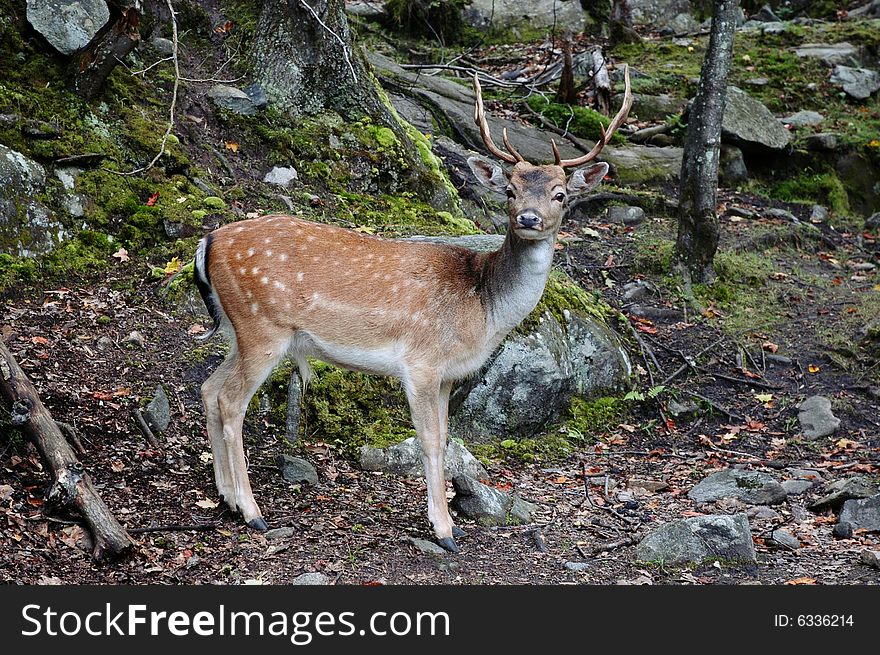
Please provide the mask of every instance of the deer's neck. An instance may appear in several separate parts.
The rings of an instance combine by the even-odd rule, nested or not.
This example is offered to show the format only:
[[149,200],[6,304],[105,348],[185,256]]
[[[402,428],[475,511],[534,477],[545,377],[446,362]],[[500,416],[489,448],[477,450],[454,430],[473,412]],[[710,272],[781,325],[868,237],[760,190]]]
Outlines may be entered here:
[[483,273],[483,282],[481,289],[483,304],[486,309],[490,341],[493,348],[536,307],[543,293],[553,259],[555,239],[523,240],[510,229],[501,248],[487,256]]

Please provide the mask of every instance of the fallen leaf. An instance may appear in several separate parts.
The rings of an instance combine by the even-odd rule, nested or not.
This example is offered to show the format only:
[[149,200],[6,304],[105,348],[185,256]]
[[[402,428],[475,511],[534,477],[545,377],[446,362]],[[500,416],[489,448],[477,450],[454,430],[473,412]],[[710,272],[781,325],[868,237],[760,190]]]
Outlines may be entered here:
[[225,141],[224,144],[226,149],[232,152],[237,153],[240,148],[240,143],[236,141]]
[[773,400],[773,395],[769,393],[763,393],[761,394],[755,394],[755,398],[758,402],[763,403],[768,403]]
[[201,508],[206,509],[213,509],[217,507],[219,503],[208,499],[203,499],[196,502],[195,505]]
[[146,206],[150,207],[154,206],[159,197],[159,192],[157,192],[152,195],[149,198],[145,204],[146,204]]
[[121,247],[116,252],[112,254],[112,257],[117,258],[121,262],[125,262],[130,260],[128,252],[125,248]]
[[813,364],[809,364],[811,365],[808,365],[808,371],[811,373],[817,373],[821,370],[819,366]]
[[784,583],[786,585],[815,585],[818,581],[814,578],[805,577],[795,578],[796,579],[789,580]]
[[193,324],[188,330],[188,334],[193,335],[200,334],[206,332],[206,328],[200,324]]
[[180,271],[181,267],[181,263],[178,257],[174,257],[168,262],[166,264],[164,268],[164,273],[167,275],[172,275]]
[[31,338],[31,342],[36,345],[36,344],[43,345],[48,345],[49,343],[48,339],[44,337],[40,336],[35,336]]
[[762,349],[767,351],[771,353],[776,353],[780,347],[778,345],[772,342],[767,341],[762,344]]
[[111,469],[115,472],[120,472],[124,470],[125,466],[123,462],[119,460],[115,460],[111,462]]

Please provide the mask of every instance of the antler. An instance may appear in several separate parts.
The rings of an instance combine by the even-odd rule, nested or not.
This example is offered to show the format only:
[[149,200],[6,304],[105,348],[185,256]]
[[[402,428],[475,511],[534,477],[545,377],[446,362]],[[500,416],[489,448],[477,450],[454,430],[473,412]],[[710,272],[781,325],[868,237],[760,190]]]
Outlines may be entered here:
[[502,134],[504,145],[508,149],[509,154],[499,149],[494,143],[491,137],[483,106],[481,91],[481,86],[477,74],[475,74],[473,80],[476,97],[474,112],[474,118],[475,124],[479,127],[480,133],[484,143],[491,154],[506,162],[515,164],[526,160],[514,148],[509,141],[506,128],[504,128]]
[[606,144],[610,141],[613,135],[626,118],[632,105],[633,99],[631,88],[628,65],[624,65],[624,71],[625,89],[623,102],[619,111],[610,124],[606,131],[600,126],[600,130],[602,135],[592,150],[588,153],[575,159],[567,160],[562,160],[558,149],[555,143],[551,140],[552,147],[554,154],[557,166],[564,167],[578,166],[592,160],[597,157]]

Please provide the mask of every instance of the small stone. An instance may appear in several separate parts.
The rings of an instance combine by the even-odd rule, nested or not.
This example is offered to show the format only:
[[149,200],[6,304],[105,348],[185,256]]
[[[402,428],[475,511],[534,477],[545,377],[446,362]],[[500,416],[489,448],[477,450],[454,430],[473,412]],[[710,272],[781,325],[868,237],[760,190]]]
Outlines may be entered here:
[[263,182],[285,187],[289,186],[292,181],[298,179],[298,174],[295,168],[291,167],[281,167],[275,166],[263,177]]
[[818,125],[824,120],[824,116],[818,112],[806,110],[802,110],[781,119],[780,119],[783,123],[791,125],[795,127],[808,127]]
[[880,551],[865,549],[860,554],[860,560],[862,563],[874,568],[880,569]]
[[97,349],[105,352],[111,350],[115,347],[113,340],[106,336],[102,336],[97,339],[96,344]]
[[833,536],[840,539],[847,539],[852,538],[853,534],[853,528],[851,524],[847,523],[838,523],[833,526],[832,532]]
[[869,532],[880,532],[880,493],[868,498],[847,500],[844,504],[839,516],[839,524],[846,524],[850,525],[853,531],[858,530],[863,530]]
[[733,216],[744,218],[755,218],[755,212],[747,208],[734,205],[728,207],[727,214]]
[[251,115],[256,114],[258,110],[248,95],[240,89],[228,85],[218,84],[208,90],[206,95],[213,103],[219,107],[241,115]]
[[828,152],[838,150],[840,143],[838,136],[832,133],[817,133],[806,136],[802,141],[803,147],[810,151],[817,152]]
[[292,527],[282,527],[269,530],[262,535],[268,540],[276,540],[289,539],[295,535],[296,529]]
[[665,490],[669,487],[668,483],[661,480],[655,480],[635,478],[631,478],[627,483],[627,488],[632,489],[643,490],[650,493],[654,493]]
[[661,562],[666,565],[689,564],[701,564],[709,560],[716,559],[724,563],[734,562],[752,564],[756,563],[756,555],[747,517],[743,514],[734,515],[707,515],[687,518],[664,525],[648,534],[636,547],[635,560],[642,562]]
[[744,81],[746,85],[760,87],[766,86],[769,82],[769,78],[763,77],[757,77],[753,78],[750,78]]
[[170,422],[171,414],[169,399],[162,385],[158,385],[151,400],[143,411],[144,418],[153,432],[162,433],[167,429]]
[[811,223],[822,223],[826,222],[829,218],[829,211],[822,205],[814,204],[811,210],[810,218],[809,219]]
[[865,224],[866,229],[875,229],[880,228],[880,212],[876,212],[866,219]]
[[855,68],[841,65],[837,65],[834,69],[829,81],[833,84],[841,87],[844,91],[848,95],[856,99],[866,99],[880,89],[880,73],[869,69]]
[[318,475],[313,465],[304,459],[283,454],[276,457],[276,463],[281,471],[282,477],[289,482],[296,483],[305,482],[313,485],[317,485],[319,481]]
[[765,218],[784,220],[794,223],[800,222],[790,211],[778,208],[769,208],[762,211]]
[[144,348],[145,344],[145,340],[142,334],[137,331],[132,331],[122,340],[122,344],[128,346],[133,347]]
[[781,483],[788,495],[802,495],[811,489],[815,483],[808,480],[792,479],[794,480],[786,480]]
[[623,301],[633,301],[645,297],[651,290],[651,284],[643,280],[637,280],[623,285]]
[[751,20],[762,22],[781,22],[781,19],[777,16],[769,5],[764,5],[760,10],[750,17]]
[[844,479],[832,481],[826,485],[823,491],[825,495],[809,506],[810,511],[820,512],[830,508],[835,509],[839,507],[846,501],[853,499],[861,499],[870,497],[878,493],[878,485],[872,480],[864,476],[853,476]]
[[451,503],[452,507],[465,516],[474,520],[481,525],[496,526],[522,524],[531,522],[534,514],[539,507],[535,504],[525,501],[517,496],[503,492],[466,476],[457,476],[452,479],[456,494]]
[[641,207],[633,206],[613,206],[608,208],[606,215],[607,222],[620,223],[627,225],[637,225],[645,220],[645,212]]
[[243,91],[248,97],[257,109],[265,109],[268,105],[268,99],[264,90],[260,84],[256,83],[252,83],[243,89]]
[[700,407],[694,402],[689,400],[685,401],[678,401],[673,399],[668,402],[668,411],[671,416],[676,417],[700,413]]
[[408,537],[404,540],[413,546],[422,553],[428,556],[445,558],[448,554],[446,550],[437,544],[428,540],[412,537]]
[[587,571],[592,567],[588,562],[583,562],[568,561],[564,563],[564,568],[569,571],[576,572],[583,572]]
[[778,21],[773,22],[766,22],[762,24],[761,31],[765,34],[780,34],[785,32],[788,30],[788,26],[784,22]]
[[781,519],[780,513],[770,507],[762,506],[755,506],[748,509],[746,513],[749,519],[775,521]]
[[777,545],[792,550],[798,550],[801,546],[801,541],[785,529],[778,529],[772,532],[771,538]]
[[700,503],[717,501],[724,498],[735,498],[752,505],[772,505],[782,503],[787,495],[781,484],[770,475],[764,472],[739,469],[726,469],[708,476],[690,490],[688,497],[695,501]]
[[777,354],[774,354],[766,354],[765,357],[766,361],[772,364],[780,366],[791,366],[793,363],[792,359],[786,356]]
[[809,398],[798,405],[798,418],[804,438],[810,440],[814,440],[831,435],[837,430],[841,420],[834,416],[831,410],[831,401],[823,396],[817,395]]
[[289,583],[292,585],[298,585],[321,586],[329,585],[331,583],[331,579],[326,574],[315,572],[311,572],[302,574]]
[[173,41],[166,38],[156,36],[151,39],[150,43],[159,53],[170,56],[173,55],[174,49],[174,45]]

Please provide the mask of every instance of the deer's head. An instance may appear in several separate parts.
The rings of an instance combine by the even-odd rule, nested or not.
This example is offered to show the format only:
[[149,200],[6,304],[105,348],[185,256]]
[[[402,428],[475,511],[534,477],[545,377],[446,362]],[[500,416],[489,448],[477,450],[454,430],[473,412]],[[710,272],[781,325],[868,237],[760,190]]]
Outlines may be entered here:
[[[510,142],[505,128],[502,135],[507,152],[500,149],[493,142],[483,108],[480,83],[476,74],[473,81],[476,94],[474,119],[489,152],[503,161],[514,165],[509,175],[501,166],[472,156],[468,163],[477,180],[486,187],[506,194],[508,201],[509,229],[522,239],[533,240],[555,238],[566,209],[571,199],[596,187],[608,173],[608,164],[603,162],[589,164],[601,151],[627,116],[632,103],[629,73],[625,66],[625,87],[624,100],[618,113],[590,152],[575,159],[563,160],[555,143],[550,140],[556,163],[548,165],[536,165],[526,161]],[[564,169],[569,167],[579,167],[568,176]]]

